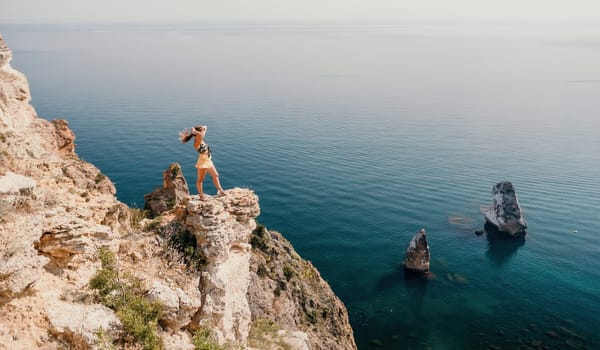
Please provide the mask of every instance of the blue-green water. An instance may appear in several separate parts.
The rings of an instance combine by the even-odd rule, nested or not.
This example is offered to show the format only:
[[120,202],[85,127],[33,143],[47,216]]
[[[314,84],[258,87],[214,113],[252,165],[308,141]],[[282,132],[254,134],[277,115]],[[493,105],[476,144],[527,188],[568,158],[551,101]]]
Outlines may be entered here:
[[[285,234],[302,256],[312,261],[347,306],[359,349],[484,349],[491,345],[504,348],[600,348],[600,106],[600,26],[536,25],[265,25],[197,24],[149,26],[98,26],[92,30],[75,27],[3,27],[6,42],[15,51],[13,66],[28,75],[37,112],[46,119],[66,118],[77,135],[77,151],[82,158],[95,164],[116,183],[119,199],[129,204],[143,205],[143,195],[162,183],[162,171],[172,162],[180,162],[190,183],[195,182],[193,149],[178,142],[177,131],[198,123],[209,124],[208,138],[224,187],[242,186],[254,189],[260,197],[263,223]],[[503,179],[514,182],[530,228],[525,241],[502,241],[472,234],[484,224],[479,207],[490,203],[492,186]],[[400,266],[409,238],[422,226],[428,230],[434,279],[406,279]]]

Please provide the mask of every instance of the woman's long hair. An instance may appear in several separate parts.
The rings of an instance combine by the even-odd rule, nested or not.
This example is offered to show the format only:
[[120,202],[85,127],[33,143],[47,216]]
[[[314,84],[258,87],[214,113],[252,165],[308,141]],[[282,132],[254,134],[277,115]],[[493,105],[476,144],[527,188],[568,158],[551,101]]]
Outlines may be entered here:
[[[186,143],[191,139],[195,136],[194,135],[190,129],[188,132],[187,128],[179,133],[179,139],[183,142],[181,143]],[[197,125],[190,128],[193,129],[195,131],[199,132],[198,130],[201,126],[202,125]]]

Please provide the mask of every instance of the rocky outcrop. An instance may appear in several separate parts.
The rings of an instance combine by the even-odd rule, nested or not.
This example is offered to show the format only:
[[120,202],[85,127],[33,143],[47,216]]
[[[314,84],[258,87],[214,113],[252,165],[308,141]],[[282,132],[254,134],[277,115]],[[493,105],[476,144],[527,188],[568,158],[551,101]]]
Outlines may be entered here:
[[430,252],[425,229],[422,228],[418,233],[413,236],[408,245],[404,262],[404,266],[407,271],[415,273],[424,274],[429,272],[430,264]]
[[188,215],[185,219],[186,228],[195,236],[198,248],[207,261],[201,275],[200,290],[203,296],[203,304],[200,312],[194,320],[196,327],[207,326],[216,330],[216,335],[220,342],[239,342],[245,345],[250,327],[251,315],[246,296],[250,280],[249,262],[251,255],[250,236],[256,225],[255,219],[260,213],[257,196],[248,190],[234,189],[227,191],[225,196],[220,196],[205,201],[193,198],[186,203]]
[[188,324],[201,306],[201,295],[200,291],[187,292],[178,287],[172,287],[167,285],[159,280],[153,280],[149,288],[148,293],[149,298],[160,302],[163,307],[163,314],[161,320],[169,329],[176,330],[181,329]]
[[[275,345],[273,349],[290,347],[292,343],[299,346],[291,349],[357,349],[345,306],[322,278],[316,268],[309,262],[300,257],[289,242],[278,232],[268,230],[260,224],[254,231],[250,241],[253,247],[250,263],[251,279],[248,291],[248,300],[252,317],[251,334],[257,329],[262,329],[261,325],[267,320],[272,320],[278,329],[274,333],[281,334],[270,343]],[[259,342],[268,346],[268,340]],[[307,344],[304,340],[302,333],[306,334]]]
[[[260,212],[257,195],[246,189],[230,189],[224,195],[203,201],[191,196],[179,165],[173,164],[164,174],[163,187],[148,198],[155,219],[144,218],[141,210],[132,209],[116,200],[114,184],[93,165],[79,159],[75,151],[75,136],[64,120],[47,121],[38,117],[29,103],[29,88],[25,77],[10,67],[11,53],[0,36],[0,315],[0,349],[21,349],[94,348],[101,330],[107,332],[108,344],[112,346],[110,336],[119,336],[124,328],[118,313],[102,304],[89,283],[101,266],[97,254],[101,248],[114,254],[118,273],[138,281],[145,297],[162,304],[159,332],[166,349],[193,349],[191,333],[200,328],[210,328],[219,342],[250,349],[356,349],[345,307],[310,263],[301,259],[278,233],[268,233],[272,242],[270,251],[256,247],[256,218]],[[262,334],[257,324],[263,321],[270,326],[268,334]],[[267,264],[272,274],[266,279],[259,264]],[[196,260],[192,267],[185,255],[191,252]]]
[[511,236],[522,236],[526,234],[527,224],[523,216],[516,192],[511,182],[506,181],[497,183],[492,190],[493,199],[489,209],[484,212],[486,222],[499,232],[505,233]]
[[181,167],[178,163],[172,163],[167,170],[163,171],[163,187],[155,189],[154,191],[144,196],[145,200],[145,204],[144,209],[149,211],[151,216],[157,216],[166,211],[172,209],[177,205],[190,196],[189,188],[186,180],[183,174]]
[[9,63],[12,58],[12,53],[4,41],[1,32],[0,35],[0,68],[4,67],[5,65]]
[[[29,88],[25,76],[10,67],[12,54],[0,36],[0,315],[0,349],[60,348],[60,342],[93,344],[95,331],[100,327],[105,327],[116,318],[112,311],[98,304],[86,304],[80,299],[67,301],[69,292],[89,296],[88,283],[98,266],[96,251],[100,245],[118,251],[120,232],[130,228],[126,211],[114,196],[114,185],[94,166],[78,159],[74,151],[74,136],[66,121],[59,120],[52,122],[39,118],[30,104]],[[106,219],[116,215],[114,220]]]
[[21,127],[26,125],[35,119],[35,112],[29,104],[30,99],[31,99],[27,80],[23,74],[15,70],[9,65],[12,58],[12,53],[5,43],[0,32],[0,123],[0,127]]

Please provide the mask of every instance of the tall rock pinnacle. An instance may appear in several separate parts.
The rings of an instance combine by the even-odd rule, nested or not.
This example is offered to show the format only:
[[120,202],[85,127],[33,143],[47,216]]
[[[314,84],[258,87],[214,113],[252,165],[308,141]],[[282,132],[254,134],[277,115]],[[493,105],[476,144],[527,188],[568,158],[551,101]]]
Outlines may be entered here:
[[5,43],[3,39],[1,32],[0,34],[0,68],[9,63],[12,58],[12,52]]

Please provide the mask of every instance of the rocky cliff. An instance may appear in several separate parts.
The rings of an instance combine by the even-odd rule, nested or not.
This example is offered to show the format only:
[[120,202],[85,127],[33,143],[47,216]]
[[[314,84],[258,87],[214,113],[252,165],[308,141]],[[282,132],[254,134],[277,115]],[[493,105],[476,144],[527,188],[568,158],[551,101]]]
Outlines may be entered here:
[[[0,349],[108,349],[112,348],[179,349],[210,348],[283,349],[356,349],[345,307],[310,263],[302,259],[279,233],[270,231],[254,221],[260,212],[257,195],[246,189],[228,189],[227,195],[203,201],[179,191],[151,220],[142,210],[129,208],[115,198],[115,186],[96,167],[79,159],[75,151],[75,136],[64,120],[47,121],[38,117],[30,103],[30,95],[26,77],[10,67],[11,53],[0,36],[0,315]],[[177,183],[183,175],[171,171]]]

